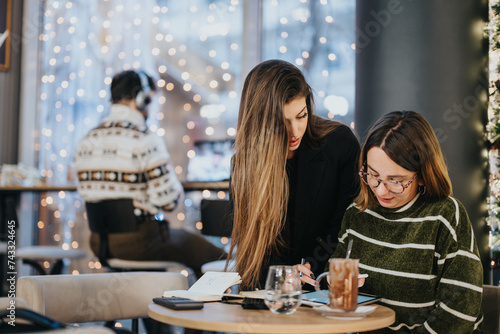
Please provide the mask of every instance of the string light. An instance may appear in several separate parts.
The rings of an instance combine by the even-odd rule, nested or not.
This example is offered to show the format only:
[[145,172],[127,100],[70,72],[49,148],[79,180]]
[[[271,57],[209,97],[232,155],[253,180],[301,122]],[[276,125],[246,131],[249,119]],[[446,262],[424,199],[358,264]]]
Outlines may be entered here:
[[[500,120],[500,93],[496,83],[499,79],[498,67],[500,63],[500,50],[498,47],[498,33],[500,30],[500,13],[498,10],[499,0],[494,0],[489,2],[490,10],[490,20],[486,30],[489,34],[490,38],[490,50],[489,54],[490,68],[489,78],[490,82],[490,94],[488,113],[487,136],[491,143],[491,147],[488,154],[490,169],[490,196],[487,200],[489,214],[486,223],[491,229],[489,236],[489,246],[491,250],[491,267],[494,272],[500,270],[500,224],[499,220],[500,212],[500,170],[499,151],[500,133],[498,127]],[[495,284],[500,284],[500,280],[492,283]],[[497,275],[493,274],[494,280]]]
[[[183,149],[173,149],[171,153],[185,152],[174,170],[180,178],[187,172],[186,162],[197,154],[191,148],[195,141],[213,138],[234,138],[237,132],[236,126],[242,78],[240,59],[243,54],[240,27],[243,8],[242,1],[232,0],[226,5],[198,1],[176,2],[160,5],[155,1],[146,1],[129,8],[114,0],[99,3],[87,22],[87,12],[80,11],[83,0],[63,1],[49,1],[43,16],[44,24],[39,38],[43,43],[43,58],[40,99],[41,112],[40,137],[36,147],[40,163],[40,172],[50,184],[63,184],[68,181],[69,169],[77,142],[103,119],[109,109],[109,89],[114,74],[125,69],[145,69],[153,75],[159,88],[148,126],[167,141],[168,148],[181,144]],[[279,40],[274,48],[264,50],[267,58],[281,58],[293,62],[302,69],[311,68],[305,74],[320,98],[317,104],[324,116],[333,114],[322,107],[324,98],[334,93],[335,87],[345,88],[345,81],[336,78],[336,70],[345,64],[354,65],[354,32],[350,39],[336,31],[338,25],[335,10],[344,6],[351,16],[355,9],[351,0],[341,0],[342,5],[323,0],[315,15],[322,19],[311,21],[311,2],[306,0],[281,1],[263,0],[264,13],[267,17],[264,38]],[[60,220],[59,241],[78,249],[84,243],[80,240],[71,240],[79,225],[77,215],[84,211],[79,201],[78,206],[69,204],[62,207],[52,219]],[[79,197],[74,192],[41,198],[40,205],[45,210],[52,210],[57,203],[73,203]],[[309,53],[313,50],[308,33],[311,29],[329,32],[315,38],[317,47],[315,57]],[[50,220],[39,221],[38,228],[43,229],[53,225]],[[345,47],[337,47],[333,39],[342,36]],[[88,262],[94,271],[103,268],[99,262]],[[213,195],[207,190],[201,194],[207,198]],[[217,198],[225,198],[226,192],[218,192]],[[339,86],[331,86],[336,79],[342,81]],[[215,105],[212,111],[201,107]],[[188,220],[189,216],[186,210],[183,220]]]

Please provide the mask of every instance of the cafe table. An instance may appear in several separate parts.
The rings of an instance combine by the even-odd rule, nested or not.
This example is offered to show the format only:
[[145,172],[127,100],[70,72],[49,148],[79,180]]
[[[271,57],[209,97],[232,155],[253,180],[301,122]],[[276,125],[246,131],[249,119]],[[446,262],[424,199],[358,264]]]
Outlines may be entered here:
[[395,321],[395,311],[378,304],[375,311],[360,319],[342,319],[325,317],[312,308],[302,306],[294,313],[290,315],[282,315],[274,314],[268,310],[243,309],[241,305],[218,302],[205,303],[202,310],[173,310],[151,302],[148,307],[148,315],[157,321],[173,325],[207,331],[237,333],[299,333],[303,334],[324,333],[322,334],[360,332],[378,329],[386,327]]
[[[48,192],[72,192],[77,191],[77,184],[53,185],[42,183],[40,184],[31,186],[15,185],[0,185],[0,222],[1,220],[0,228],[6,226],[5,222],[9,220],[15,220],[17,223],[17,214],[15,210],[18,205],[18,195],[22,193],[36,193],[36,194]],[[229,187],[229,181],[215,181],[211,182],[182,182],[182,185],[185,191],[204,190],[227,191]],[[0,230],[0,236],[5,235],[5,230]],[[5,213],[9,210],[9,214]]]
[[[42,183],[30,186],[14,184],[4,185],[0,185],[0,279],[3,283],[6,278],[6,268],[7,262],[6,251],[2,250],[6,247],[7,238],[9,234],[7,230],[8,222],[15,221],[15,228],[19,229],[19,222],[17,212],[19,205],[20,195],[24,193],[34,193],[36,196],[33,202],[39,202],[38,197],[39,193],[56,192],[73,192],[77,191],[77,184],[72,184],[58,185]],[[190,191],[201,190],[227,191],[229,187],[229,181],[212,181],[210,182],[182,182],[183,187],[186,192]],[[0,295],[4,295],[3,286],[4,285],[0,284]],[[17,242],[15,246],[20,246]],[[36,221],[39,221],[37,216]]]

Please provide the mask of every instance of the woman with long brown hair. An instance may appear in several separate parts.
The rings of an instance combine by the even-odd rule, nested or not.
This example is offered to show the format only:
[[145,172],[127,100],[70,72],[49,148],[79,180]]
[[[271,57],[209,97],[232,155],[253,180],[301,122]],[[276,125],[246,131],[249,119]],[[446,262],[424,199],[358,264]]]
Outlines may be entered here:
[[236,267],[242,277],[242,289],[262,288],[269,264],[294,264],[305,258],[313,271],[320,273],[337,244],[337,236],[345,209],[357,195],[358,185],[356,181],[355,166],[359,151],[359,143],[348,126],[316,116],[313,111],[313,94],[301,71],[290,63],[280,60],[270,60],[257,65],[248,75],[245,81],[241,99],[231,178],[231,197],[234,207],[234,221],[230,254],[236,253]]

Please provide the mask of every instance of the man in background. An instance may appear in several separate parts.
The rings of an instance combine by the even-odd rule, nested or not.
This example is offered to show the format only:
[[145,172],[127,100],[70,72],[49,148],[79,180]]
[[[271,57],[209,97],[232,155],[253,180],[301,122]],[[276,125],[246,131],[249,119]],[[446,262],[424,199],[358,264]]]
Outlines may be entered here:
[[[213,245],[201,236],[183,229],[173,229],[159,222],[156,217],[164,210],[171,211],[176,207],[183,193],[183,189],[173,170],[168,151],[164,142],[158,135],[148,129],[145,123],[148,116],[148,107],[151,102],[156,87],[152,78],[143,72],[125,71],[114,75],[111,86],[111,98],[112,102],[110,114],[99,126],[89,132],[79,144],[75,154],[75,165],[79,179],[78,192],[87,204],[107,201],[122,200],[132,203],[137,224],[135,232],[111,233],[109,237],[109,252],[111,257],[130,260],[169,261],[180,262],[193,269],[199,278],[201,274],[201,265],[207,262],[224,258],[225,254],[220,248]],[[95,254],[99,254],[99,234],[91,233],[91,247]]]
[[87,134],[79,144],[75,154],[75,165],[79,179],[78,192],[86,203],[89,222],[92,232],[90,241],[93,252],[100,256],[100,235],[93,226],[97,222],[92,218],[102,214],[102,209],[94,210],[96,203],[104,204],[111,216],[121,214],[126,210],[133,211],[132,219],[117,219],[111,229],[118,232],[108,234],[108,256],[127,260],[172,261],[180,262],[193,269],[199,279],[201,275],[201,267],[204,263],[227,257],[225,252],[212,244],[199,235],[186,230],[169,228],[168,223],[157,219],[163,210],[170,211],[176,207],[183,193],[183,189],[173,170],[168,151],[164,142],[158,135],[148,129],[145,123],[149,113],[148,108],[152,100],[156,87],[152,78],[143,72],[124,71],[114,76],[111,85],[111,108],[109,116],[98,126]]

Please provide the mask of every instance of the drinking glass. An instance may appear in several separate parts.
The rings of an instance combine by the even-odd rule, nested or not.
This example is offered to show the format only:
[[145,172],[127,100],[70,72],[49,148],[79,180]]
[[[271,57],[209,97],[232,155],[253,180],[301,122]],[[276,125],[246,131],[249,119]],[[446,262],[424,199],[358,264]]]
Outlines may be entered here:
[[265,305],[275,314],[290,314],[294,313],[301,303],[301,283],[297,269],[292,266],[278,265],[274,265],[269,267],[266,283]]
[[[318,293],[329,298],[329,306],[330,308],[343,310],[347,312],[355,311],[357,307],[358,286],[359,260],[357,259],[331,258],[329,261],[329,271],[321,274],[317,277],[315,288]],[[320,290],[320,283],[321,279],[328,276],[329,278],[329,294],[327,295]]]

